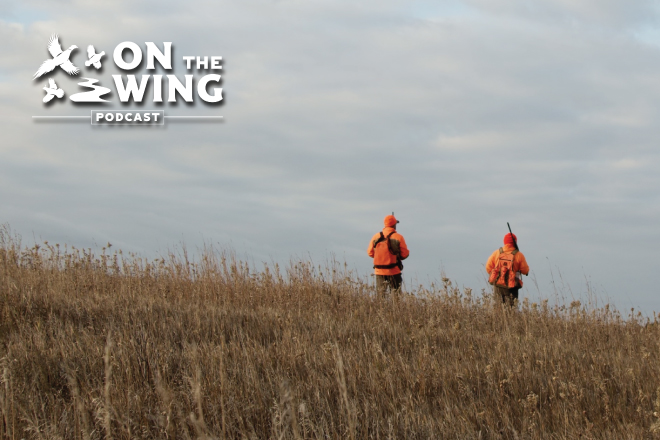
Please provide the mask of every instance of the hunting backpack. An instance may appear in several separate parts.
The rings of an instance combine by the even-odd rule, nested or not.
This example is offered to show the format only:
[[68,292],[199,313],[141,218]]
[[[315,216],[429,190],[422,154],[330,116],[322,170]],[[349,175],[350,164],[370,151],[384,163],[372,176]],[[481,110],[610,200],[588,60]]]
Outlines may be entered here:
[[500,254],[494,268],[490,271],[489,284],[510,289],[518,287],[521,287],[520,281],[516,279],[516,274],[513,268],[514,257],[518,250],[514,250],[510,253],[505,253],[502,247],[499,250]]

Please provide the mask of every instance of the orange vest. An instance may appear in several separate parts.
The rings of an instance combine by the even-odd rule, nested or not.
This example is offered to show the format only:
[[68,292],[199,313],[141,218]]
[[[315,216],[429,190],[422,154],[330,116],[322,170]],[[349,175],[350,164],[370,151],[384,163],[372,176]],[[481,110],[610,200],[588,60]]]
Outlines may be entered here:
[[374,252],[374,269],[392,269],[398,267],[400,271],[403,269],[403,265],[401,261],[400,254],[397,244],[393,244],[390,238],[396,231],[393,231],[386,236],[381,232],[379,238],[373,242]]
[[503,248],[499,248],[500,253],[495,265],[491,271],[489,278],[489,282],[490,284],[509,289],[522,287],[522,280],[516,277],[516,271],[514,267],[514,255],[519,252],[516,249],[511,252],[504,252]]

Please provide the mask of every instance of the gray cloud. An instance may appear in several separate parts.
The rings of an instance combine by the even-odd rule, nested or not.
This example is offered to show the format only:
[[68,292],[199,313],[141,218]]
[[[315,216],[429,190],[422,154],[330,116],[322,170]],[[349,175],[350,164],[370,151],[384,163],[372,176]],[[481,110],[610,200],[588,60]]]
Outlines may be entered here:
[[[385,215],[394,209],[413,254],[404,270],[409,280],[438,280],[441,268],[460,284],[477,289],[485,286],[482,265],[512,223],[535,274],[540,290],[528,282],[527,297],[553,296],[551,271],[560,271],[576,296],[586,293],[588,279],[621,307],[657,308],[653,297],[658,183],[657,123],[660,98],[658,48],[640,41],[634,32],[654,21],[658,14],[648,2],[537,2],[533,9],[514,1],[457,2],[440,9],[426,2],[363,2],[353,7],[341,2],[251,1],[243,2],[118,2],[102,4],[73,2],[10,2],[8,19],[0,22],[0,37],[9,44],[0,53],[0,107],[5,141],[0,147],[0,196],[6,221],[24,235],[88,246],[108,242],[151,256],[183,241],[194,247],[206,241],[230,246],[260,262],[300,256],[322,261],[332,252],[366,275],[371,270],[365,247]],[[77,114],[89,111],[63,101],[44,109],[42,84],[30,78],[45,56],[48,37],[59,31],[65,44],[79,45],[74,61],[82,65],[87,43],[109,53],[103,74],[95,75],[108,87],[118,70],[110,65],[110,51],[121,41],[174,41],[176,75],[184,75],[182,55],[223,55],[224,106],[165,107],[171,114],[222,114],[226,120],[221,124],[171,123],[160,129],[95,129],[84,123],[34,123],[32,114]],[[77,91],[77,80],[60,73],[54,76],[69,95]],[[631,256],[622,261],[611,257],[614,251]],[[619,273],[638,274],[623,279]]]
[[485,0],[467,0],[466,3],[484,12],[506,15],[536,22],[555,23],[588,30],[593,27],[626,28],[657,22],[659,10],[657,4],[649,0],[626,2],[611,0],[604,1],[596,0],[579,0],[575,1],[563,0],[547,0],[532,2],[520,0],[507,0],[492,2]]

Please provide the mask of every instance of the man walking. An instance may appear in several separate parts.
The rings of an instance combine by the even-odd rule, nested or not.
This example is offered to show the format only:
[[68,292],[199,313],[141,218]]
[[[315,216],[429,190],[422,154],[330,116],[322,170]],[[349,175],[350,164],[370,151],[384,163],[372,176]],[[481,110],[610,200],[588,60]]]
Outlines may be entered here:
[[399,292],[401,287],[402,279],[401,272],[403,268],[402,260],[406,259],[409,255],[409,251],[406,244],[403,236],[396,232],[396,226],[399,222],[393,215],[389,215],[384,218],[384,227],[382,232],[377,233],[372,237],[367,250],[369,256],[374,259],[374,265],[377,291],[379,295],[385,295],[388,290],[392,292]]
[[486,264],[486,270],[489,274],[489,283],[494,286],[494,294],[501,296],[503,302],[513,306],[516,299],[518,299],[519,289],[523,286],[521,274],[529,275],[529,267],[523,254],[518,250],[516,234],[509,233],[504,236],[504,246],[493,252]]

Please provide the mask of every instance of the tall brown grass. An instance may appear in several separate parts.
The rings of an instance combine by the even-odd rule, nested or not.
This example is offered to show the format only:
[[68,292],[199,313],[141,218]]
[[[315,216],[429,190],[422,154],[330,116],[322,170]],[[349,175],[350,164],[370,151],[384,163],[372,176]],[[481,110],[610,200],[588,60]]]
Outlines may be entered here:
[[660,332],[656,323],[637,316],[624,317],[610,308],[591,309],[575,302],[566,307],[522,302],[517,311],[504,308],[488,295],[459,290],[446,278],[442,285],[387,299],[376,297],[372,286],[337,263],[320,266],[298,261],[281,270],[276,264],[257,272],[231,256],[207,251],[193,263],[184,251],[151,261],[104,249],[100,253],[47,243],[27,249],[5,228],[0,234],[0,434],[3,438],[68,439],[191,438],[254,439],[379,439],[398,438],[485,439],[546,438],[640,439],[660,437]]

